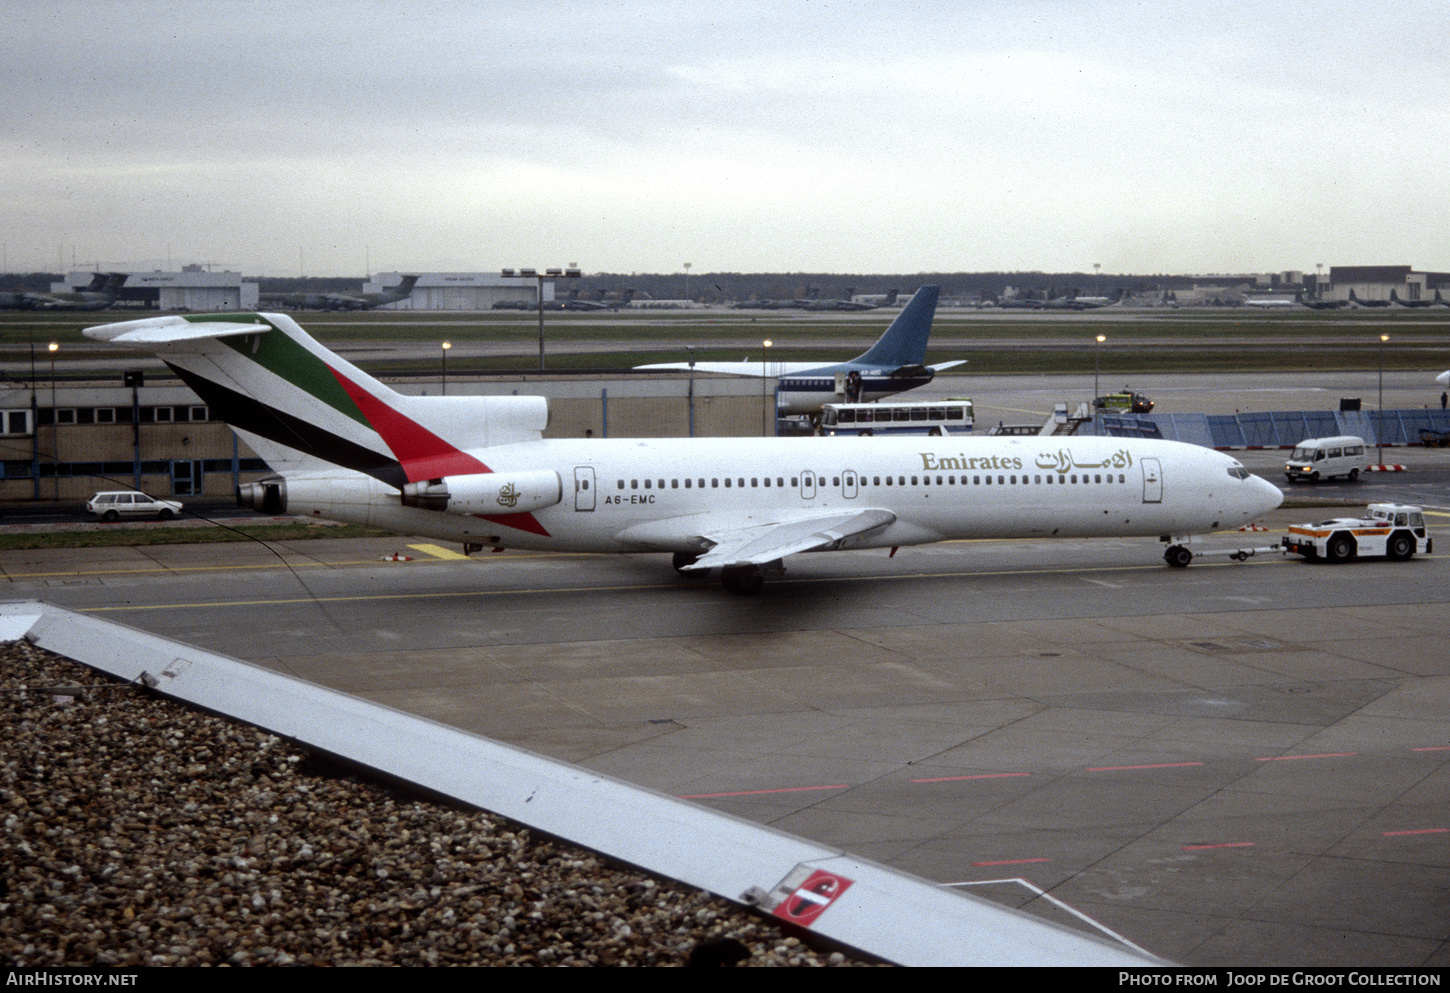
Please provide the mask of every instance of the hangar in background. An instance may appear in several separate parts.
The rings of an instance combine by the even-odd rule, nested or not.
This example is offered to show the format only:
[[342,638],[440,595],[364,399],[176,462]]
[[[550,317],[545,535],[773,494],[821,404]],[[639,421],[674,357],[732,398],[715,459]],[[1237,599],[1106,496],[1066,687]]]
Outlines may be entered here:
[[1329,272],[1329,284],[1321,287],[1321,298],[1325,300],[1349,301],[1351,291],[1357,301],[1389,303],[1393,294],[1402,304],[1433,300],[1436,289],[1450,294],[1450,273],[1417,272],[1407,265],[1387,266],[1331,266]]
[[[496,270],[490,273],[428,272],[419,274],[411,294],[407,299],[380,306],[379,310],[430,310],[483,311],[490,310],[499,302],[512,302],[536,307],[538,281],[533,279],[505,278]],[[399,271],[374,274],[364,285],[363,293],[384,293],[397,291],[405,275]],[[546,278],[543,282],[544,303],[552,302],[554,298],[554,282]]]
[[[188,266],[178,272],[154,271],[128,274],[117,299],[116,306],[153,310],[204,312],[249,311],[258,308],[259,290],[256,280],[244,280],[242,273],[229,271],[207,271],[200,266]],[[52,284],[52,292],[72,292],[85,289],[96,275],[88,271],[75,271],[66,274],[64,280]]]

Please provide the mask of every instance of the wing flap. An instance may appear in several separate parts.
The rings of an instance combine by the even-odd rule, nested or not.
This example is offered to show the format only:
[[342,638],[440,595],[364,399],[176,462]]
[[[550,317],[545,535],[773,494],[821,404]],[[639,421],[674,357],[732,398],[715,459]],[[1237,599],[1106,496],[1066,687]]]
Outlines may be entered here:
[[701,534],[701,538],[715,544],[689,567],[690,571],[749,564],[762,565],[791,554],[831,549],[848,539],[886,527],[896,520],[895,514],[879,508],[847,512],[827,512],[788,521]]

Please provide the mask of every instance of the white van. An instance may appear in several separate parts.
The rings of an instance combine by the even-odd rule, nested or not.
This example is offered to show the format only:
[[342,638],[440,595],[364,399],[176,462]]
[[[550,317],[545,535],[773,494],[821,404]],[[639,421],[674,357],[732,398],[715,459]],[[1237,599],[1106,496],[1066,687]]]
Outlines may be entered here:
[[1366,447],[1364,440],[1356,436],[1336,436],[1332,437],[1302,440],[1294,449],[1286,464],[1285,473],[1289,481],[1304,480],[1314,482],[1342,475],[1351,481],[1356,480],[1367,465],[1365,453]]

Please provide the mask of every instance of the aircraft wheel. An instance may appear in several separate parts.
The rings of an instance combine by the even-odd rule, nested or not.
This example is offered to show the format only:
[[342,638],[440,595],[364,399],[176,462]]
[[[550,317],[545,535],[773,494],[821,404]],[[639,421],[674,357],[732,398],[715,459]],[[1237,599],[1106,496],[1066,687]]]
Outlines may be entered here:
[[1191,563],[1193,556],[1189,549],[1181,545],[1175,545],[1170,547],[1165,551],[1164,558],[1169,566],[1175,568],[1185,568]]
[[763,585],[764,577],[759,568],[754,566],[738,566],[722,570],[721,580],[724,587],[727,591],[739,595],[752,595],[759,592]]
[[1331,562],[1341,562],[1346,561],[1354,557],[1356,550],[1355,542],[1352,537],[1346,534],[1335,534],[1329,541],[1326,547],[1326,559]]
[[1415,541],[1409,533],[1400,532],[1392,535],[1387,543],[1387,557],[1393,560],[1408,560],[1413,556],[1415,549]]
[[672,565],[676,572],[688,577],[699,577],[705,575],[708,570],[692,571],[686,571],[688,567],[698,561],[699,556],[693,553],[677,552],[672,555]]

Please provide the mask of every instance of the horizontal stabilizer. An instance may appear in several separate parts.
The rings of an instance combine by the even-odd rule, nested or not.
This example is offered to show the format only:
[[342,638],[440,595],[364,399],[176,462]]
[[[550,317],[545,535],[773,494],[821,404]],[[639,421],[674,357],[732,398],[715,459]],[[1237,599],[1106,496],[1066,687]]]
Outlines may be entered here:
[[833,548],[846,539],[888,526],[896,520],[895,514],[880,508],[849,512],[825,512],[784,522],[743,528],[701,536],[715,545],[688,567],[686,571],[751,564],[762,565],[792,554]]
[[934,372],[939,372],[965,364],[970,360],[955,360],[946,362],[932,364],[927,367]]
[[238,323],[205,321],[193,322],[180,317],[169,316],[122,322],[88,328],[84,331],[87,336],[114,343],[132,345],[153,345],[259,333],[272,330],[269,325],[257,323]]

